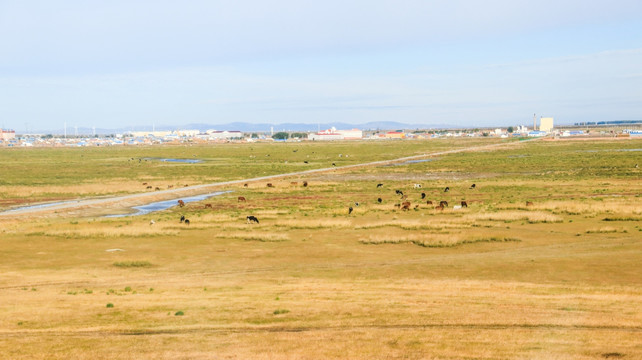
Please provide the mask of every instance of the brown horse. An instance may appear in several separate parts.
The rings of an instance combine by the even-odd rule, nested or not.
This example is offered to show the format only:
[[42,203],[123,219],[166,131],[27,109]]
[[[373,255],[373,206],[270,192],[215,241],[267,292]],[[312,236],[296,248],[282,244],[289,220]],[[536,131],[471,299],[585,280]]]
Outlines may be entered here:
[[206,203],[208,204],[205,204],[204,208],[207,209],[207,208],[212,209],[213,209],[212,204],[210,203]]
[[237,198],[237,202],[246,202],[246,198],[242,196],[240,196]]
[[182,200],[178,200],[178,204],[180,207],[184,207],[185,205],[184,201]]

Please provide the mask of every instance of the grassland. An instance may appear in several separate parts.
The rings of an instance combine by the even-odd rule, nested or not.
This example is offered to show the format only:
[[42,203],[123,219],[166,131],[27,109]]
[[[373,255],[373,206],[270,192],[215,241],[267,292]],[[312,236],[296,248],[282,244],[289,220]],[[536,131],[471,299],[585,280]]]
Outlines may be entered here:
[[[233,192],[183,207],[137,217],[111,218],[85,216],[80,212],[0,217],[0,354],[11,359],[187,359],[202,358],[261,359],[378,358],[401,359],[567,359],[642,358],[642,173],[639,168],[642,141],[518,142],[500,150],[449,154],[418,163],[350,169],[275,181],[272,189],[260,183],[227,187]],[[82,149],[10,149],[0,151],[0,157],[13,173],[2,172],[0,190],[4,207],[23,201],[123,194],[145,191],[142,181],[163,186],[239,179],[337,165],[346,165],[486,144],[493,139],[323,144],[268,144],[173,147]],[[201,164],[171,164],[137,158],[204,158]],[[397,189],[404,191],[412,205],[410,211],[399,210]],[[449,207],[440,212],[425,201],[449,201]],[[246,224],[246,215],[258,216],[261,224]],[[191,220],[189,227],[177,221],[182,214]],[[468,208],[452,209],[463,200]]]

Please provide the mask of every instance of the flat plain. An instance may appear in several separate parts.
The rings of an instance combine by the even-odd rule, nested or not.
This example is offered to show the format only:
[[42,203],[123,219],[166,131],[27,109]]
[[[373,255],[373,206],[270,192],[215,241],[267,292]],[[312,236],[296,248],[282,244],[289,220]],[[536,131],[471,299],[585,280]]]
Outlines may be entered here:
[[[642,359],[642,170],[642,141],[633,139],[574,141],[526,141],[478,138],[416,141],[192,145],[145,147],[0,149],[0,210],[31,203],[149,193],[188,186],[325,168],[329,171],[269,180],[223,186],[229,193],[148,215],[108,218],[102,215],[124,212],[118,204],[75,209],[0,216],[0,357],[15,359],[339,359]],[[349,168],[343,166],[426,154],[425,160]],[[498,146],[434,156],[430,154],[485,145]],[[200,159],[201,163],[169,163],[160,158]],[[257,216],[259,223],[247,224],[247,215]],[[449,203],[443,210],[436,208],[441,200]],[[191,220],[189,226],[179,221],[181,215]]]

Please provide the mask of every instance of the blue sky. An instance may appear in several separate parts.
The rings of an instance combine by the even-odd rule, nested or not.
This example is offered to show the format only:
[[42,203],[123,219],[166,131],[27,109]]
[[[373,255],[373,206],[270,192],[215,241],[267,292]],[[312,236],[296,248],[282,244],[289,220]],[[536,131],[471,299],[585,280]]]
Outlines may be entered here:
[[369,0],[308,2],[291,0],[253,1],[146,1],[142,0],[78,1],[0,1],[0,126],[17,129],[61,129],[65,121],[69,127],[121,127],[201,123],[218,124],[239,121],[258,123],[302,122],[309,123],[392,121],[426,125],[503,126],[532,123],[532,115],[555,117],[558,123],[642,118],[642,2],[638,0],[550,1],[490,0],[398,1]]

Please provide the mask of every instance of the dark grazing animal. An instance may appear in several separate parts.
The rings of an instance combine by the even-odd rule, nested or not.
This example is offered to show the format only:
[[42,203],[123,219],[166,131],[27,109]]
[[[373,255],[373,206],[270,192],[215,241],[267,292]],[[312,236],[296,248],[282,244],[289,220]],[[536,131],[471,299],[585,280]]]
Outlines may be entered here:
[[470,187],[470,189],[475,189],[476,188],[476,184],[472,184]]
[[267,183],[267,187],[271,188],[274,187],[272,183]]
[[179,207],[184,207],[185,205],[184,201],[182,200],[178,200],[178,203]]
[[434,203],[430,200],[429,200],[427,201],[426,202],[427,205],[431,205]]
[[357,208],[359,205],[359,204],[360,203],[356,202],[354,203]]
[[381,183],[377,184],[377,188],[383,187],[383,185],[384,184]]
[[409,210],[411,205],[411,203],[407,201],[401,204],[401,209],[404,210]]
[[142,185],[149,185],[147,184],[149,183],[146,182],[142,183]]
[[336,166],[336,164],[334,163],[332,163],[332,166]]
[[447,187],[444,189],[444,192],[448,192],[450,189],[451,188]]
[[258,224],[259,222],[259,220],[254,216],[251,215],[246,217],[247,223],[251,223],[253,222]]
[[448,207],[448,202],[446,201],[440,201],[440,205],[438,206],[447,207]]
[[190,220],[189,219],[185,219],[184,222],[186,225],[190,225]]
[[180,222],[183,223],[186,219],[184,215],[182,215],[180,219]]
[[237,202],[246,202],[246,198],[242,196],[240,196],[237,198]]
[[422,200],[425,199],[426,195],[423,191],[421,194],[421,198]]
[[307,187],[308,186],[308,182],[306,181],[303,182],[303,187]]
[[351,207],[349,207],[349,213],[350,215],[353,211],[353,208]]
[[156,186],[155,191],[160,191],[161,190],[158,186],[157,188]]
[[382,203],[382,198],[379,198],[377,199],[378,203]]
[[148,189],[152,189],[152,187],[153,186],[149,185],[145,188]]
[[533,202],[531,201],[527,201],[526,204],[526,206],[533,206]]
[[247,187],[248,187],[248,183],[246,183],[242,186]]
[[435,210],[443,211],[444,210],[444,206],[440,205],[438,206],[437,207],[436,205]]
[[204,208],[206,209],[208,208],[213,209],[212,204],[210,203],[206,203],[208,204],[205,204]]
[[395,192],[398,196],[399,195],[403,196],[403,192],[400,190],[395,190]]
[[467,208],[468,206],[468,205],[466,201],[461,201],[461,207],[463,208]]

